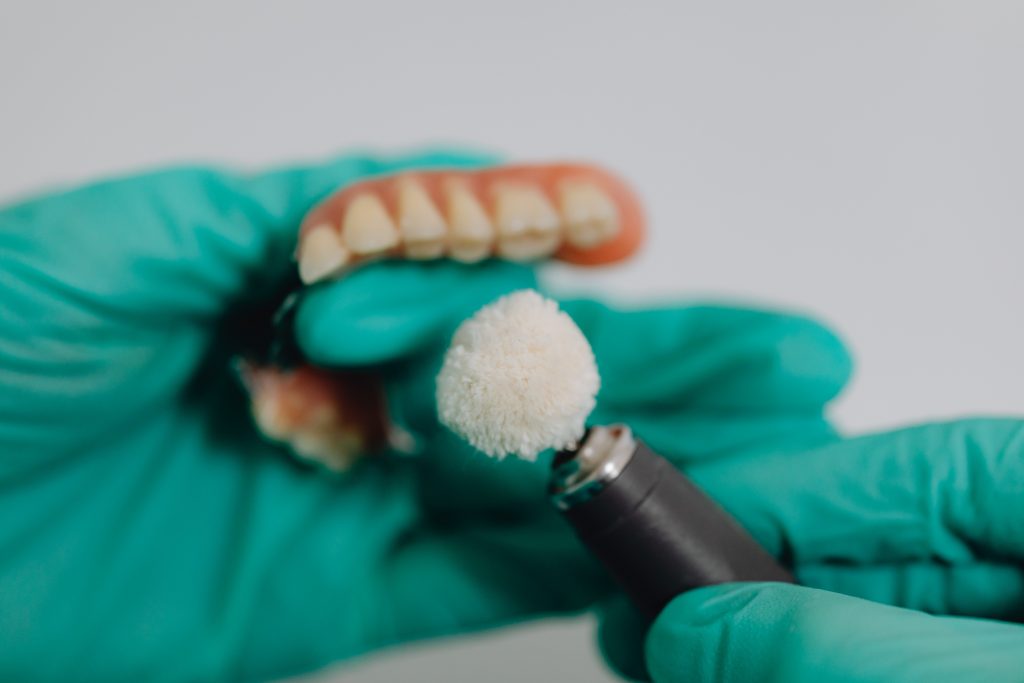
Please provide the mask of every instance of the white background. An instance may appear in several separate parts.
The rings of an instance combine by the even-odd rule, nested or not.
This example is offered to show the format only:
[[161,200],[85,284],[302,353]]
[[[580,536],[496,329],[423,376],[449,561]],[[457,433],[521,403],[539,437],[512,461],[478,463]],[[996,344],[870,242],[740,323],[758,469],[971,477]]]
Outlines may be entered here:
[[[1024,322],[1019,301],[1024,279],[1024,6],[1018,2],[611,2],[434,0],[430,2],[177,2],[164,7],[130,0],[50,3],[5,0],[0,11],[0,199],[106,174],[177,161],[209,161],[255,167],[357,148],[394,151],[441,142],[480,146],[520,159],[587,158],[607,164],[630,178],[647,200],[653,232],[648,249],[629,266],[602,273],[555,272],[560,287],[598,289],[623,300],[676,295],[752,300],[812,311],[840,329],[856,353],[858,374],[834,414],[850,432],[963,414],[1022,412]],[[383,655],[330,674],[352,681],[605,680],[590,641],[590,624],[564,622]]]

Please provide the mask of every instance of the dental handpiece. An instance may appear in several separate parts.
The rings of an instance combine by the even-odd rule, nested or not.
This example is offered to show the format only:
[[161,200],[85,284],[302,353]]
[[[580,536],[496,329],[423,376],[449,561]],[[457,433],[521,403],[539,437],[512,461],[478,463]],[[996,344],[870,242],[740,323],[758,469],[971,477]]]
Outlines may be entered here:
[[549,496],[586,546],[610,571],[643,614],[653,619],[672,598],[693,588],[734,581],[792,582],[792,577],[724,510],[677,469],[638,440],[626,425],[584,427],[594,408],[600,384],[595,357],[587,339],[569,316],[534,290],[522,290],[497,299],[458,327],[436,382],[439,419],[483,453],[498,458],[511,454],[532,461],[546,448],[561,448],[552,463]]
[[632,436],[631,430],[623,425],[589,427],[577,447],[559,451],[553,461],[549,492],[552,501],[573,528],[580,539],[605,566],[644,615],[653,619],[671,599],[686,591],[703,586],[736,581],[794,582],[791,574],[774,560],[731,516],[670,463]]

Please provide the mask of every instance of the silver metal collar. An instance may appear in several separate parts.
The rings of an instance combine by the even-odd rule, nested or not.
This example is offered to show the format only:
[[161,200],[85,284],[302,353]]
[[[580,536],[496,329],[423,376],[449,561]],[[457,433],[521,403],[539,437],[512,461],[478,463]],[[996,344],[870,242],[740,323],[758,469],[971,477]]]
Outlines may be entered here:
[[556,506],[563,510],[570,508],[596,496],[621,474],[636,450],[636,441],[627,425],[618,424],[609,426],[596,426],[589,429],[582,443],[574,450],[562,451],[556,460],[548,490],[549,495]]

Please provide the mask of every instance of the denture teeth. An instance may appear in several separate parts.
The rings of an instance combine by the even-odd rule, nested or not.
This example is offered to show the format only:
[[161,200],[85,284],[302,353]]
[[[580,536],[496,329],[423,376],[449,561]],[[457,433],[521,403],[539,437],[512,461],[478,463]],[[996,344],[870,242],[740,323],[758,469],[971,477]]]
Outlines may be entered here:
[[440,257],[444,251],[447,228],[444,218],[421,183],[413,179],[403,179],[398,186],[398,223],[405,253],[411,259],[431,259]]
[[376,195],[369,193],[362,193],[352,199],[345,213],[342,225],[342,240],[353,253],[364,255],[386,251],[395,247],[399,242],[398,230],[388,213],[382,201]]
[[335,471],[342,471],[348,468],[355,459],[363,446],[360,439],[354,435],[346,433],[340,430],[326,431],[307,430],[296,434],[289,439],[289,444],[294,452],[299,456],[308,460],[317,461]]
[[495,220],[498,236],[498,254],[511,260],[524,261],[540,258],[553,253],[560,244],[560,219],[554,207],[541,190],[533,185],[500,185],[495,188]]
[[280,416],[277,402],[268,396],[254,397],[253,406],[253,414],[255,421],[261,432],[276,440],[283,440],[291,433],[291,429]]
[[450,254],[453,259],[468,263],[480,261],[490,254],[495,235],[495,229],[482,204],[465,184],[453,181],[447,188],[447,209],[450,226]]
[[560,208],[566,227],[566,239],[573,246],[581,248],[591,248],[608,241],[619,232],[619,218],[616,206],[612,199],[599,188],[591,183],[572,181],[567,181],[560,186]]
[[311,284],[336,274],[343,269],[350,259],[350,254],[341,241],[340,236],[335,228],[326,224],[314,226],[301,240],[299,250],[299,272],[301,280],[306,284]]

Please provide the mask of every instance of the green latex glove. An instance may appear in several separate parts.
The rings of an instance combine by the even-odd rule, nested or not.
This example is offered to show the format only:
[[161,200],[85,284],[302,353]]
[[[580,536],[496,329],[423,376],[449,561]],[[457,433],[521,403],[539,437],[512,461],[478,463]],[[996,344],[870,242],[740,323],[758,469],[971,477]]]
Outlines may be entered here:
[[[809,587],[774,584],[732,584],[693,591],[672,601],[652,626],[645,645],[648,670],[656,683],[765,681],[806,682],[1016,681],[1024,677],[1024,626],[1012,622],[1024,617],[1024,422],[1013,420],[976,420],[950,424],[939,424],[839,442],[816,449],[722,459],[690,467],[689,474],[739,518],[767,548],[793,562],[799,582]],[[621,666],[635,670],[619,642],[609,648]],[[620,633],[630,622],[605,626],[605,634]]]
[[[0,619],[0,681],[252,680],[289,675],[401,641],[479,629],[546,614],[580,610],[608,593],[608,580],[575,542],[543,497],[543,468],[482,458],[436,424],[432,377],[449,334],[462,319],[500,294],[534,284],[532,270],[515,264],[377,264],[310,291],[298,310],[297,337],[311,358],[330,365],[376,365],[387,380],[391,411],[419,440],[417,454],[374,456],[341,476],[302,464],[257,434],[229,364],[241,340],[232,313],[268,295],[288,272],[299,222],[305,211],[336,187],[366,176],[410,167],[475,165],[482,157],[437,153],[383,160],[352,156],[321,166],[246,176],[201,169],[181,169],[107,182],[15,205],[0,212]],[[635,421],[642,435],[690,460],[720,456],[759,444],[766,448],[808,446],[833,439],[821,409],[846,381],[849,360],[833,336],[811,321],[772,313],[703,307],[620,313],[586,301],[566,305],[592,338],[605,381],[598,417]]]

